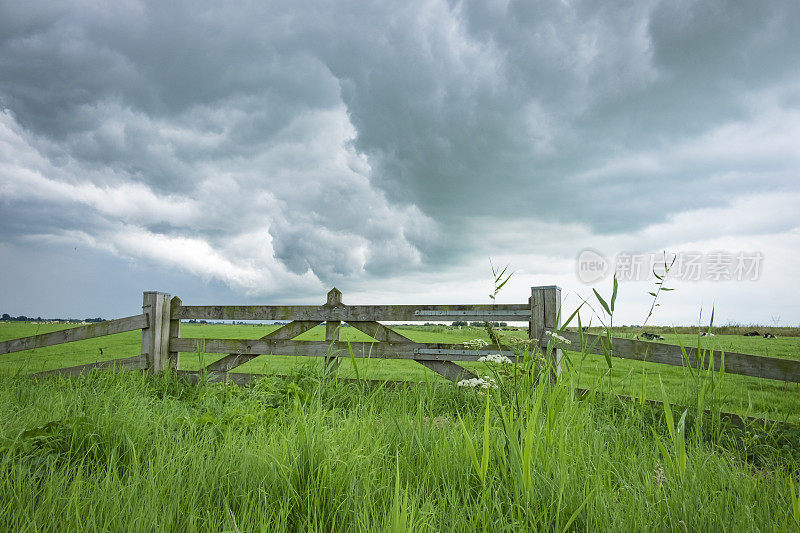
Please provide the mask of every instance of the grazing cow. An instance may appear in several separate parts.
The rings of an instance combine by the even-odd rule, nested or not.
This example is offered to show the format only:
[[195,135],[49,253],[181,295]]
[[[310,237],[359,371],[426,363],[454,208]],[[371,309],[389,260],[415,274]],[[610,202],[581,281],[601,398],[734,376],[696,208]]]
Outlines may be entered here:
[[701,335],[701,337],[714,337],[715,335],[715,334],[708,332],[702,332]]
[[749,337],[758,337],[762,335],[757,331],[750,331],[752,332],[745,333],[744,336]]
[[664,337],[660,335],[643,332],[641,335],[644,339],[649,340],[664,340]]
[[768,332],[766,333],[765,333],[763,337],[769,339],[773,339],[777,337],[775,335]]

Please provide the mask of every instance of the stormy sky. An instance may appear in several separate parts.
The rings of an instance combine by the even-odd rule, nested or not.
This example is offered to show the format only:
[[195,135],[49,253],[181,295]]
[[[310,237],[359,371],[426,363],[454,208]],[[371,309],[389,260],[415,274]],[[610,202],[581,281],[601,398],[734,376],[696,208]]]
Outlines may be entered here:
[[[487,303],[491,285],[489,259],[516,272],[497,301],[525,302],[531,285],[561,285],[567,308],[597,289],[610,292],[610,276],[582,283],[575,261],[582,250],[593,249],[612,264],[621,253],[761,254],[756,279],[674,279],[653,320],[665,324],[692,324],[715,308],[717,322],[800,324],[800,33],[800,2],[780,1],[449,2],[436,0],[398,2],[36,1],[0,3],[0,312],[38,316],[124,316],[137,313],[143,289],[179,294],[185,303],[321,303],[332,285],[343,290],[345,303]],[[647,313],[652,280],[622,282],[617,323],[640,323]]]

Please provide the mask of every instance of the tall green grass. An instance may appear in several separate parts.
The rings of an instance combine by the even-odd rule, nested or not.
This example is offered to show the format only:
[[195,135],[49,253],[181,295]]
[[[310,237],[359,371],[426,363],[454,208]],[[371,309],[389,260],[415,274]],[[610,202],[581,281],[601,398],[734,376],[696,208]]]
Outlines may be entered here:
[[692,413],[677,423],[664,409],[599,397],[575,398],[568,376],[556,385],[528,373],[499,389],[480,391],[444,384],[376,388],[329,379],[313,370],[301,370],[284,379],[267,378],[246,389],[224,384],[188,384],[171,375],[97,372],[78,379],[0,377],[0,530],[29,531],[512,531],[661,530],[684,531],[790,531],[798,529],[798,439],[754,426],[741,429],[691,422]]

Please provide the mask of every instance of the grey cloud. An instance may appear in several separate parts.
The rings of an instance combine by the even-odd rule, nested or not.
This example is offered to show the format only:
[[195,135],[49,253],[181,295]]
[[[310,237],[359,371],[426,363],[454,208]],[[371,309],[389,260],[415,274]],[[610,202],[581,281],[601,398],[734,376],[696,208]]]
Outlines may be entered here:
[[791,62],[793,45],[800,44],[794,25],[800,17],[800,6],[795,2],[758,2],[713,0],[709,1],[684,0],[659,4],[652,17],[649,26],[654,45],[653,57],[656,63],[670,75],[681,75],[685,81],[687,75],[699,79],[724,83],[734,80],[747,80],[748,85],[769,81],[798,67],[797,57]]
[[[735,196],[735,189],[719,189],[708,176],[733,167],[720,160],[697,161],[689,171],[607,177],[602,187],[585,189],[574,179],[617,158],[619,154],[669,150],[672,143],[686,142],[721,123],[749,118],[741,94],[799,77],[790,29],[800,21],[793,7],[773,8],[780,16],[760,12],[730,16],[736,20],[721,24],[706,42],[694,38],[695,51],[676,55],[668,65],[661,52],[671,47],[670,37],[680,39],[683,26],[715,26],[702,6],[686,6],[688,20],[670,21],[663,4],[628,2],[597,8],[595,3],[546,4],[512,2],[503,14],[496,8],[471,11],[472,3],[463,7],[468,24],[461,38],[472,67],[463,73],[457,68],[464,58],[454,53],[452,45],[440,54],[412,55],[418,62],[412,69],[401,62],[396,68],[381,70],[375,64],[362,67],[369,83],[358,78],[360,62],[346,78],[354,80],[344,94],[359,133],[356,145],[375,159],[379,178],[394,199],[410,196],[427,211],[458,217],[463,210],[483,214],[502,209],[531,209],[565,221],[579,219],[603,231],[617,231],[643,226],[672,210],[696,207],[705,202],[727,202]],[[746,71],[733,69],[715,77],[714,70],[734,56],[749,64],[783,65],[782,70]],[[638,211],[595,209],[592,204],[615,205],[621,190],[640,198]],[[741,39],[735,28],[744,28],[746,44],[766,34],[771,46],[727,46],[720,44]],[[532,118],[540,128],[539,136],[523,119],[529,105],[541,111]],[[554,196],[574,198],[576,207],[539,200]],[[542,137],[551,150],[537,155],[535,148]],[[447,96],[441,99],[419,98],[439,92]],[[692,67],[697,56],[704,57],[697,68]]]
[[[795,190],[795,152],[781,144],[795,129],[771,134],[774,115],[798,124],[800,7],[793,1],[765,3],[711,1],[431,2],[320,2],[218,3],[205,2],[7,3],[0,6],[0,99],[13,139],[0,149],[10,184],[20,168],[39,172],[54,190],[77,184],[93,184],[86,194],[137,195],[152,205],[139,211],[101,209],[75,188],[68,200],[13,197],[4,204],[0,219],[4,239],[77,230],[100,240],[126,232],[151,241],[140,253],[157,254],[166,239],[190,252],[208,246],[215,266],[203,270],[188,256],[185,264],[209,277],[230,275],[239,288],[275,279],[296,288],[363,277],[373,279],[445,265],[482,251],[502,222],[526,216],[558,224],[580,224],[599,234],[635,232],[691,209],[732,205],[755,183],[780,190]],[[774,136],[768,158],[744,147],[733,152],[719,148],[729,142],[758,143],[747,129]],[[155,216],[160,200],[178,204],[180,212]],[[109,249],[121,255],[139,250],[127,241]],[[552,237],[530,233],[524,246]],[[490,227],[476,227],[472,219],[492,220]],[[242,244],[251,232],[264,242]],[[767,106],[753,103],[777,95]]]

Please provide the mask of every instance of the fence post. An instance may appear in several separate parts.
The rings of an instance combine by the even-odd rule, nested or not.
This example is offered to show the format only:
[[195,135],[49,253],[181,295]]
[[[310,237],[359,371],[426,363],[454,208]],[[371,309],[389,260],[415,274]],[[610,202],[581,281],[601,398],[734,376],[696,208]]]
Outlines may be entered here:
[[[177,316],[176,311],[182,304],[181,299],[176,296],[171,299],[169,309],[170,309],[169,332],[169,338],[179,338],[181,329],[181,320],[173,318],[173,317]],[[169,367],[173,370],[179,370],[179,352],[169,351],[168,354],[168,361]]]
[[[531,288],[531,296],[530,301],[531,309],[530,338],[537,340],[536,344],[544,351],[549,340],[545,334],[547,330],[554,331],[558,328],[559,323],[561,300],[561,289],[557,286],[539,286]],[[557,377],[561,371],[562,350],[558,349],[553,349],[550,360],[552,367],[553,376]]]
[[148,328],[142,330],[142,341],[141,352],[145,357],[147,370],[154,373],[160,372],[169,367],[169,355],[168,350],[170,331],[170,295],[166,293],[150,291],[143,293],[143,312],[147,314],[149,318]]
[[[326,329],[325,340],[328,342],[338,341],[340,337],[341,321],[326,321]],[[326,307],[337,307],[342,305],[342,293],[335,286],[327,295],[327,300]],[[333,371],[339,368],[339,357],[326,357],[325,360],[326,369]]]

